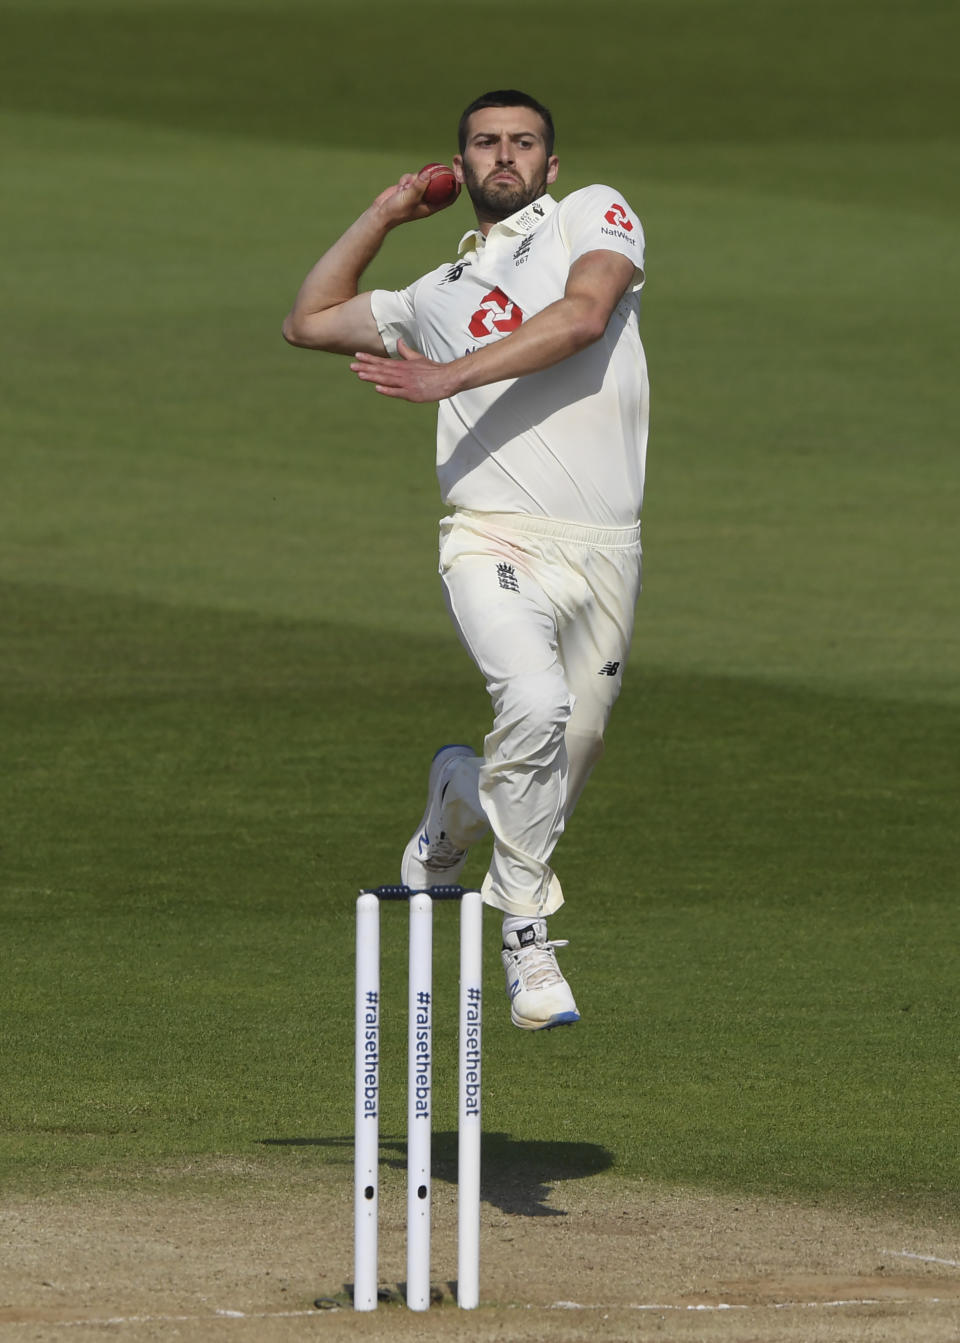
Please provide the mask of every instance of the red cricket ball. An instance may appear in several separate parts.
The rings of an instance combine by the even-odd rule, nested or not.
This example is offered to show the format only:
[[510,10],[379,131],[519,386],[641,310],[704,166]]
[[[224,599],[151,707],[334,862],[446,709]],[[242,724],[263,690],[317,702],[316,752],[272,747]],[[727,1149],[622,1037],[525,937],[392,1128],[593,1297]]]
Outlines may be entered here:
[[459,195],[460,185],[450,167],[441,163],[430,163],[421,169],[418,176],[429,176],[429,181],[422,199],[426,203],[434,207],[439,207],[452,203]]

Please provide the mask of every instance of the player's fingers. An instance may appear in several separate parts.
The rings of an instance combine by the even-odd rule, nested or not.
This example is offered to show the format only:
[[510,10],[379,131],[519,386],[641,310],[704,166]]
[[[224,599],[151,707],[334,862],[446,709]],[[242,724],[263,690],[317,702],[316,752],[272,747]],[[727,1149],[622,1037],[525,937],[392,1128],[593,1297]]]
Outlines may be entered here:
[[387,386],[393,386],[400,387],[404,385],[403,379],[399,377],[388,368],[378,367],[374,365],[352,364],[351,369],[360,380],[377,383]]
[[401,189],[400,183],[392,183],[381,191],[375,198],[374,204],[381,204],[397,196]]
[[407,172],[394,184],[382,191],[374,200],[374,206],[387,207],[390,214],[400,223],[427,216],[433,211],[421,201],[429,180]]
[[[429,184],[429,179],[425,179],[416,174],[406,173],[398,180],[398,192],[410,206],[419,206],[423,196]],[[423,206],[424,211],[429,212],[429,207]]]

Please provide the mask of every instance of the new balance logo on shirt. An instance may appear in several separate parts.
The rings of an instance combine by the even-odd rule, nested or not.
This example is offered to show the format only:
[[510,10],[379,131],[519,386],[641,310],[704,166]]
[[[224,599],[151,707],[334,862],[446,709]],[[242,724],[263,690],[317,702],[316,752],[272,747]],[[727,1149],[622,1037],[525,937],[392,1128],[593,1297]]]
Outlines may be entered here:
[[620,667],[620,661],[607,661],[598,674],[612,677],[616,675]]
[[469,266],[469,261],[461,261],[452,266],[440,282],[441,285],[451,283],[459,280],[465,268]]

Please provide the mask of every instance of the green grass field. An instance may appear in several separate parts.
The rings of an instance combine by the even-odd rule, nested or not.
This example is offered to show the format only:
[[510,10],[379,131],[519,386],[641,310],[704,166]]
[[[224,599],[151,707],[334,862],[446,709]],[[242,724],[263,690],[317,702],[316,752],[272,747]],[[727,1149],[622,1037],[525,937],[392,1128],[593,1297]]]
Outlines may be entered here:
[[[0,1149],[8,1188],[44,1191],[215,1152],[277,1163],[347,1162],[352,1118],[353,896],[360,885],[394,879],[437,744],[481,740],[488,720],[484,691],[447,624],[436,576],[432,409],[380,401],[336,360],[286,348],[278,327],[302,276],[323,247],[399,172],[450,154],[460,107],[489,86],[527,86],[557,114],[562,189],[614,181],[642,212],[649,241],[644,330],[654,394],[646,531],[647,574],[633,659],[602,764],[556,857],[569,902],[554,924],[585,1020],[576,1030],[528,1039],[509,1026],[490,917],[484,1111],[489,1163],[558,1178],[614,1169],[627,1178],[958,1212],[957,860],[960,663],[956,333],[960,160],[954,68],[960,22],[952,2],[710,0],[577,4],[427,4],[26,2],[2,7],[0,114],[5,186],[0,421],[1,761]],[[451,254],[470,217],[465,199],[452,212],[390,236],[370,283],[401,285]],[[387,1136],[401,1132],[403,933],[388,940]],[[454,920],[439,912],[438,993],[453,1005]],[[438,1076],[453,1064],[453,1034],[436,1048]],[[455,1125],[451,1092],[438,1099],[438,1128]]]

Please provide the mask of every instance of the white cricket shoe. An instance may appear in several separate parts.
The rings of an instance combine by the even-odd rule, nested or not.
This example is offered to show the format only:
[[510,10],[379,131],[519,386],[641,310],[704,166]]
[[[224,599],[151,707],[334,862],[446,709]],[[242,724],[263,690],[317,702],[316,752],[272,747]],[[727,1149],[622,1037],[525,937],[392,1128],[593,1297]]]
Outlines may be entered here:
[[540,1030],[577,1022],[580,1018],[572,993],[557,964],[555,949],[567,945],[566,941],[547,940],[546,921],[538,918],[528,928],[505,934],[502,958],[506,976],[506,987],[511,1006],[511,1018],[514,1025],[524,1030]]
[[457,846],[444,831],[442,812],[444,795],[456,762],[465,757],[475,757],[475,752],[466,745],[448,745],[439,749],[433,759],[429,774],[427,806],[420,824],[405,849],[401,864],[401,878],[404,885],[416,890],[426,890],[435,886],[456,884],[468,857],[468,850]]

